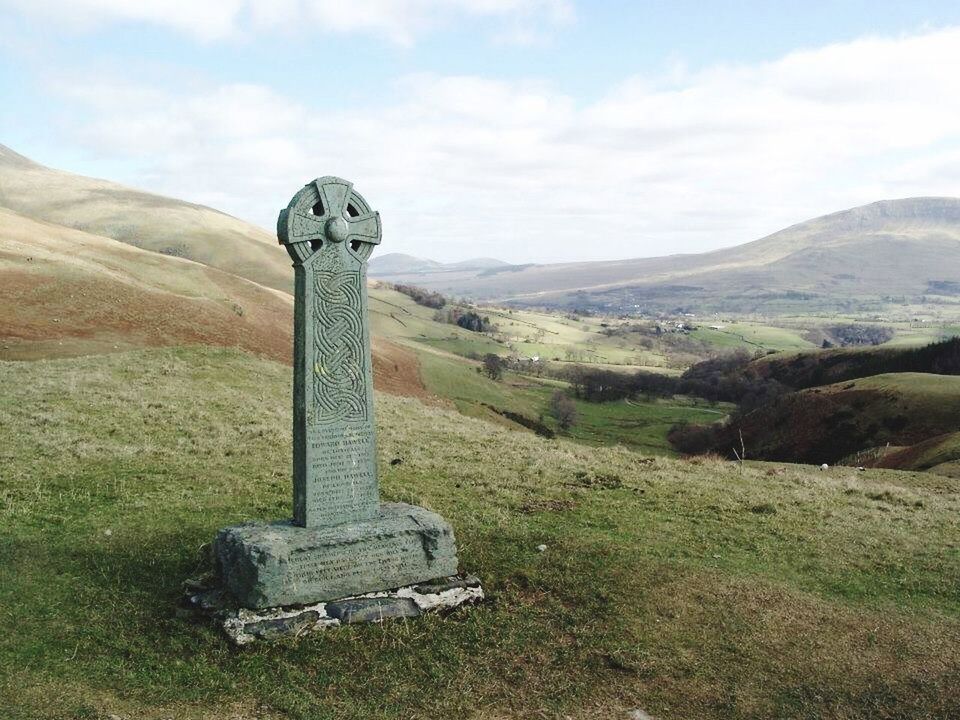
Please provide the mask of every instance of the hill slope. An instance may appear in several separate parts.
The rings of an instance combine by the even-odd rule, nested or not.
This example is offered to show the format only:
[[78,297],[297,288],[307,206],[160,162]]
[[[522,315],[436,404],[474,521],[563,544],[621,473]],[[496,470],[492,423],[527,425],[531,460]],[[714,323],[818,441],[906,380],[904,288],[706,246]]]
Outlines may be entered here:
[[913,446],[893,449],[892,451],[879,453],[876,459],[865,461],[863,464],[875,467],[891,468],[918,471],[927,471],[953,478],[960,479],[960,432],[953,432],[925,440]]
[[509,268],[509,272],[478,273],[472,278],[425,275],[407,280],[433,289],[481,298],[509,299],[530,304],[640,306],[655,308],[683,307],[739,310],[772,309],[801,302],[808,307],[842,307],[851,300],[864,301],[895,295],[960,295],[960,198],[910,198],[882,201],[806,221],[741,246],[700,254],[599,262],[559,264]]
[[104,236],[145,249],[194,260],[276,289],[291,291],[293,282],[289,259],[272,233],[207,207],[131,189],[115,183],[76,175],[42,166],[0,144],[0,205],[25,216]]
[[188,260],[146,251],[108,238],[25,217],[0,208],[0,359],[30,359],[112,351],[147,346],[199,343],[240,347],[277,360],[289,361],[292,350],[292,297],[229,273]]
[[754,360],[747,369],[751,373],[764,378],[771,378],[793,389],[803,389],[823,385],[833,384],[874,375],[907,372],[953,375],[960,374],[960,337],[921,346],[890,346],[847,348],[837,348],[767,356]]
[[245,520],[287,517],[290,509],[289,368],[234,351],[194,348],[0,365],[0,605],[10,619],[0,640],[0,706],[11,720],[121,716],[150,719],[457,717],[493,720],[521,717],[618,718],[637,707],[660,718],[923,718],[960,716],[959,495],[943,477],[886,471],[829,470],[646,458],[620,448],[592,449],[504,429],[410,400],[377,396],[380,482],[386,499],[418,502],[439,511],[455,526],[463,569],[479,574],[494,601],[446,618],[356,626],[236,653],[212,628],[176,618],[173,611],[182,580],[210,567],[203,550],[218,528]]
[[835,463],[856,453],[885,445],[910,446],[956,430],[960,416],[960,376],[904,372],[879,375],[790,393],[741,417],[720,432],[716,447],[721,453],[740,446],[739,435],[741,431],[748,456],[786,462],[819,463]]

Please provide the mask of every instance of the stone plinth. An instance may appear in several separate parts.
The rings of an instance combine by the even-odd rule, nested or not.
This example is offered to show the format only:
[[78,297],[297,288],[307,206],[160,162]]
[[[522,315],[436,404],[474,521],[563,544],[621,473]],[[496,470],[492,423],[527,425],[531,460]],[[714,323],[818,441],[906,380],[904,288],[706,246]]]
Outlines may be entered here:
[[403,504],[381,504],[377,514],[369,520],[326,526],[303,528],[288,522],[246,524],[220,530],[214,542],[214,551],[219,573],[227,589],[244,608],[260,608],[313,603],[410,585],[457,574],[457,563],[453,531],[439,515],[422,508]]

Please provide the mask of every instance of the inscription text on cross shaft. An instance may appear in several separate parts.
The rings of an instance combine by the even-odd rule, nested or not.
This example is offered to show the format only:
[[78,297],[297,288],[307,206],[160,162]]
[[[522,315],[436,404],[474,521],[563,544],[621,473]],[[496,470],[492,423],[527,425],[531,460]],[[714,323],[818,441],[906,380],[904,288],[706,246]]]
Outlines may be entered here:
[[346,180],[324,176],[305,186],[279,215],[277,235],[295,263],[295,293],[293,449],[294,523],[308,528],[371,519],[379,509],[373,405],[372,371],[367,309],[366,262],[381,237],[380,218]]

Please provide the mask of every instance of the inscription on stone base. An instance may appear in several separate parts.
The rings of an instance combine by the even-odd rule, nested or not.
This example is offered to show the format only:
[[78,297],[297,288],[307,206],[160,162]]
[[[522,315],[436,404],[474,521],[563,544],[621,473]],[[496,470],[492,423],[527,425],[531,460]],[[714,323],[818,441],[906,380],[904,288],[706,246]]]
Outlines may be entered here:
[[453,533],[448,524],[436,514],[421,508],[403,504],[383,504],[377,517],[369,521],[322,528],[301,528],[288,523],[242,525],[222,530],[215,540],[214,549],[220,572],[228,589],[242,606],[253,608],[309,603],[404,586],[456,574],[457,562]]

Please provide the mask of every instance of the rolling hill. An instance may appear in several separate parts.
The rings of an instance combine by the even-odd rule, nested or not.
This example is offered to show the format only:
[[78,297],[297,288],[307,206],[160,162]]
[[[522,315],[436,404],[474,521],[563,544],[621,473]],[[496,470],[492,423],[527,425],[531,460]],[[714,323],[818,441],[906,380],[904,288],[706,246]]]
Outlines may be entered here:
[[110,238],[130,245],[168,255],[190,259],[279,290],[292,291],[293,277],[288,256],[278,244],[273,233],[207,207],[132,189],[108,181],[84,177],[40,165],[0,144],[0,206],[27,217]]
[[28,359],[70,356],[151,346],[197,343],[239,347],[276,360],[289,361],[292,345],[292,296],[229,273],[186,259],[148,251],[109,238],[33,219],[0,207],[0,359]]
[[929,438],[912,446],[880,449],[873,457],[861,458],[861,463],[865,466],[929,472],[960,480],[960,431]]
[[889,445],[897,447],[912,446],[956,431],[960,422],[960,376],[907,372],[878,375],[792,392],[719,426],[714,441],[714,450],[726,454],[744,447],[748,457],[785,462],[814,464],[847,462],[860,465],[867,461],[856,457],[859,452],[873,458],[875,448]]
[[604,307],[612,310],[642,308],[776,312],[780,310],[843,309],[903,296],[956,299],[960,294],[960,199],[925,197],[882,201],[809,220],[743,245],[702,254],[598,262],[519,266],[450,275],[426,273],[400,275],[396,279],[455,295],[533,305]]
[[837,383],[876,375],[907,372],[955,375],[960,371],[960,339],[956,338],[919,346],[889,346],[842,348],[777,354],[758,358],[750,364],[749,371],[759,377],[772,379],[796,390]]
[[[863,308],[905,298],[956,303],[960,300],[960,198],[910,198],[882,201],[803,222],[744,245],[701,254],[582,263],[513,265],[487,257],[446,264],[394,252],[375,256],[370,265],[370,276],[416,285],[457,296],[535,306],[584,307],[614,311],[644,309],[749,312],[811,311]],[[271,232],[206,207],[127,188],[122,185],[47,168],[0,144],[0,205],[24,216],[99,235],[155,252],[190,259],[287,292],[293,283],[288,260]]]
[[[505,337],[497,339],[435,321],[433,311],[386,287],[370,289],[376,387],[417,399],[377,395],[378,461],[383,498],[436,508],[456,526],[464,570],[480,574],[493,601],[448,618],[358,626],[236,653],[210,627],[175,616],[182,580],[211,568],[204,549],[217,528],[246,520],[284,517],[289,511],[291,295],[241,266],[218,267],[243,255],[255,261],[260,241],[214,211],[109,186],[98,196],[95,181],[61,176],[60,207],[46,220],[42,186],[31,193],[3,172],[43,179],[46,169],[5,151],[0,190],[0,223],[0,560],[0,605],[13,620],[0,640],[0,704],[11,718],[246,718],[424,716],[634,718],[640,706],[658,717],[954,717],[959,711],[960,627],[956,594],[958,491],[941,477],[885,470],[830,469],[659,457],[663,424],[719,416],[717,409],[624,403],[585,406],[574,438],[543,439],[504,420],[508,412],[534,417],[561,381],[484,377],[464,355],[505,348],[551,356],[569,348],[606,363],[640,362],[640,347],[601,319],[490,310]],[[910,411],[928,419],[927,432],[941,431],[959,412],[960,378],[905,375],[865,379],[830,391],[869,422]],[[158,206],[136,233],[180,227],[186,253],[140,243],[141,234],[107,237],[130,212],[139,221],[151,201]],[[949,464],[954,440],[945,440],[917,462]],[[192,227],[205,220],[225,223],[214,241]],[[618,447],[586,447],[612,437]]]

